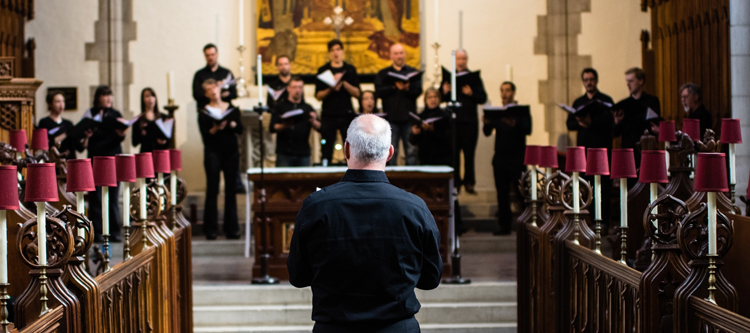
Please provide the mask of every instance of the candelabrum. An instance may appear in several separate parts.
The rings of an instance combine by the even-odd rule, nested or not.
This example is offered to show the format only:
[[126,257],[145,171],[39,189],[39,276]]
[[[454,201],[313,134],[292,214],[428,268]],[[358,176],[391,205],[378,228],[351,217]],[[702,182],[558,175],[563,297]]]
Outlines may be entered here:
[[123,226],[124,237],[123,242],[123,261],[126,261],[132,258],[131,256],[130,245],[130,227],[128,224],[127,226]]
[[236,80],[236,84],[237,94],[240,98],[249,96],[246,85],[245,76],[245,68],[243,62],[243,53],[245,49],[244,45],[240,45],[237,49],[240,53],[239,62],[239,75]]
[[619,262],[625,265],[627,265],[627,233],[628,227],[626,226],[622,226],[620,227],[621,235],[621,256]]
[[440,87],[441,78],[442,72],[439,63],[439,49],[441,45],[436,42],[432,44],[432,46],[435,51],[434,62],[433,68],[434,72],[433,74],[434,78],[432,84],[432,85],[435,89],[439,89]]
[[9,329],[8,327],[10,323],[8,320],[9,316],[9,311],[8,309],[10,297],[8,294],[8,290],[9,284],[5,283],[0,284],[0,333],[8,333]]
[[110,236],[109,234],[103,234],[103,256],[104,272],[107,272],[111,270],[110,263],[110,244],[109,240]]

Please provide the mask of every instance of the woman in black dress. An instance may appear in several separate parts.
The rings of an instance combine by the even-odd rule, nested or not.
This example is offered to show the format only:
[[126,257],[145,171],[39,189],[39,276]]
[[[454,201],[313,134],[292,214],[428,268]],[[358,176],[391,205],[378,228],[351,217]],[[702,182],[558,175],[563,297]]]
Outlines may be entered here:
[[410,142],[419,147],[419,157],[421,165],[451,165],[451,149],[450,120],[448,112],[440,108],[440,96],[439,91],[433,88],[428,88],[424,94],[425,106],[424,110],[418,115],[422,122],[413,126],[410,138]]
[[62,118],[62,113],[65,108],[65,100],[63,94],[58,91],[52,91],[46,97],[47,107],[48,105],[49,116],[40,119],[37,128],[42,128],[47,129],[50,150],[54,146],[59,145],[58,150],[61,156],[67,159],[76,159],[76,151],[81,152],[87,147],[89,137],[94,133],[91,130],[87,131],[83,138],[67,138],[67,132],[74,126],[72,122],[66,119]]
[[156,119],[167,120],[167,115],[158,112],[158,103],[156,95],[152,88],[148,87],[142,90],[141,95],[141,116],[137,123],[133,126],[132,141],[132,145],[135,147],[140,145],[140,153],[151,152],[155,150],[160,150],[169,149],[170,141],[159,134],[160,130],[155,124]]

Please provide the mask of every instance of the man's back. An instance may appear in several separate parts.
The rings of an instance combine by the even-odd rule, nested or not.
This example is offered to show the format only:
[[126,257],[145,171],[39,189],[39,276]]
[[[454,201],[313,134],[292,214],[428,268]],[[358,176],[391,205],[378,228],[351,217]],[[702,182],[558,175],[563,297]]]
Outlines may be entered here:
[[432,289],[438,286],[442,272],[442,262],[439,252],[439,232],[431,214],[421,199],[389,184],[384,171],[348,170],[341,182],[310,195],[305,201],[297,217],[288,262],[291,283],[298,287],[313,286],[313,319],[319,324],[352,325],[348,327],[379,327],[411,318],[420,308],[413,288]]

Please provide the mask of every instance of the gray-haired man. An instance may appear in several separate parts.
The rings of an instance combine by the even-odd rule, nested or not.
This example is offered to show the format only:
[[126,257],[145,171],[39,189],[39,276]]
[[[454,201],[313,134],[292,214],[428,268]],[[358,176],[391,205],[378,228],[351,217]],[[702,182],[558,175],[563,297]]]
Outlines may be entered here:
[[439,252],[439,232],[433,217],[423,200],[416,196],[390,185],[384,171],[386,163],[393,155],[390,123],[374,115],[361,115],[349,125],[345,148],[348,170],[341,182],[325,188],[308,196],[298,214],[287,264],[291,283],[297,287],[311,286],[313,293],[312,319],[316,322],[313,332],[420,332],[419,325],[413,315],[421,308],[414,292],[415,288],[432,289],[438,286],[442,272],[442,262]]

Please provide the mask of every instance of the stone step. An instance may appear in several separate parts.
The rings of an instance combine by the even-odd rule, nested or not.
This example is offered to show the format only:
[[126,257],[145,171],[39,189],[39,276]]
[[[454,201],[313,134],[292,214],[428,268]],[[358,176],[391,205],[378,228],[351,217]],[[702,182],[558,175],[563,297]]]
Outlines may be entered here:
[[[424,333],[515,333],[518,326],[514,323],[473,323],[471,324],[420,324],[421,331]],[[312,326],[308,325],[306,326],[234,326],[212,327],[196,327],[193,332],[200,333],[312,333]]]
[[[310,288],[296,288],[288,284],[269,286],[237,285],[199,285],[193,287],[193,304],[197,307],[226,306],[295,305],[310,305],[312,301],[312,293]],[[450,285],[442,284],[436,289],[427,291],[421,290],[416,290],[417,298],[423,305],[427,303],[472,302],[516,302],[516,282],[478,282],[467,285]]]
[[[217,322],[226,325],[268,325],[312,325],[311,317],[312,305],[245,305],[243,306],[194,306],[194,323],[196,327],[214,326]],[[416,317],[419,322],[427,324],[461,324],[484,323],[510,323],[516,321],[516,302],[476,302],[474,303],[424,303]]]
[[206,257],[217,256],[221,257],[236,256],[243,256],[244,254],[245,245],[244,234],[243,234],[242,239],[236,240],[219,239],[211,241],[206,240],[202,235],[194,237],[192,243],[192,253],[193,257]]
[[479,233],[490,233],[498,229],[498,222],[497,218],[481,217],[462,217],[463,224],[468,230],[472,230]]
[[[469,232],[460,237],[460,253],[465,254],[496,253],[515,253],[516,249],[516,243],[517,239],[516,235],[495,236],[490,233],[481,233]],[[496,222],[494,227],[496,228]]]
[[477,217],[488,218],[496,216],[497,210],[498,212],[497,202],[468,203],[459,202],[461,210],[461,214],[462,218],[468,218]]

